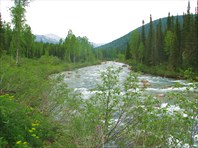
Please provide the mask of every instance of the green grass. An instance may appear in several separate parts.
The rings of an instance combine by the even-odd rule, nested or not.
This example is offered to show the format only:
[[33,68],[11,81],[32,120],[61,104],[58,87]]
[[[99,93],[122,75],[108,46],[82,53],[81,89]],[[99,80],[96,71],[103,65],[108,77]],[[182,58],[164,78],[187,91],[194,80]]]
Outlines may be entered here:
[[[7,55],[2,55],[0,58],[0,125],[1,129],[0,134],[0,147],[42,147],[50,145],[56,141],[61,135],[61,129],[59,132],[59,123],[57,123],[52,114],[50,106],[47,104],[54,105],[58,105],[58,101],[61,102],[58,98],[52,96],[51,93],[56,83],[54,80],[50,79],[50,75],[58,73],[64,71],[99,63],[100,62],[88,63],[66,63],[62,61],[56,57],[48,56],[43,56],[39,59],[34,59],[20,58],[20,64],[17,66],[15,62],[15,59]],[[35,122],[39,122],[39,126],[33,128],[32,126]],[[11,93],[10,95],[4,94],[5,93]]]

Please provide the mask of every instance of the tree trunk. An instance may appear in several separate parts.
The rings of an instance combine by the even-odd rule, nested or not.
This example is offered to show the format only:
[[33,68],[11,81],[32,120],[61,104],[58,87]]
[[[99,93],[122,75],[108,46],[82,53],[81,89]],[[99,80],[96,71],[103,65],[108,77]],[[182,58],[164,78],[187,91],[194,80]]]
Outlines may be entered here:
[[19,63],[19,51],[17,47],[16,54],[16,65],[20,64]]
[[76,61],[75,53],[73,59],[74,65]]

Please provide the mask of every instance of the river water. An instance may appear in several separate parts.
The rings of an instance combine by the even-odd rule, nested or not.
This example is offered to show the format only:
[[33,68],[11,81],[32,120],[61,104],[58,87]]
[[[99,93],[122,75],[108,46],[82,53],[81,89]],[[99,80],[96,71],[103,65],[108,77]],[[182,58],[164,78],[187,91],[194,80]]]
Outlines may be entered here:
[[[88,99],[97,91],[96,89],[97,83],[98,85],[101,81],[101,73],[107,70],[108,67],[112,67],[116,69],[121,68],[121,71],[119,77],[120,81],[123,82],[131,70],[129,69],[133,69],[131,67],[125,64],[117,62],[111,61],[107,61],[109,62],[104,62],[99,65],[90,66],[70,71],[63,72],[62,74],[64,77],[64,82],[67,83],[68,87],[75,90],[77,93],[81,94],[82,98],[87,99]],[[163,77],[144,74],[140,74],[138,78],[140,87],[145,87],[145,93],[152,95],[157,98],[165,98],[166,96],[169,92],[178,91],[184,91],[191,83],[188,82],[184,80],[177,80],[169,78],[165,78]],[[179,108],[173,105],[174,106],[170,108],[170,111],[177,109]],[[161,107],[166,106],[167,102],[161,103]],[[194,132],[198,134],[198,124]],[[178,86],[180,87],[174,87],[177,83],[182,84]]]
[[[71,71],[67,71],[63,73],[64,77],[64,81],[67,83],[68,87],[74,89],[74,90],[82,95],[82,97],[86,99],[90,97],[95,91],[97,84],[101,82],[101,80],[100,76],[102,72],[106,71],[107,67],[113,66],[116,69],[121,68],[120,77],[119,76],[120,81],[122,81],[126,78],[129,73],[131,68],[127,65],[122,63],[110,61],[106,62],[104,62],[99,65],[90,66],[78,69]],[[140,86],[146,86],[145,91],[146,92],[150,94],[152,94],[157,97],[161,97],[165,96],[167,92],[176,91],[182,91],[186,89],[186,87],[190,85],[190,83],[188,83],[184,80],[178,80],[167,78],[156,76],[142,74],[144,75],[139,75],[139,82]],[[174,86],[178,83],[182,84],[180,85],[182,86],[175,88]]]

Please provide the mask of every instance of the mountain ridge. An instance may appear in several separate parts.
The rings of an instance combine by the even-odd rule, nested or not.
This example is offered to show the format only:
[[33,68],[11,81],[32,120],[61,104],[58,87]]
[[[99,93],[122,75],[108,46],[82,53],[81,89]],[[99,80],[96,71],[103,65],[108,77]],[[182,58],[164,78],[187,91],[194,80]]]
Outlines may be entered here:
[[54,44],[58,44],[60,39],[62,38],[54,34],[49,34],[41,35],[35,34],[35,41],[37,42],[50,43]]
[[[64,42],[64,39],[54,34],[50,33],[50,34],[41,35],[35,34],[35,41],[38,42],[49,43],[54,44],[58,44],[61,38]],[[104,45],[104,43],[98,43],[90,42],[90,44],[92,44],[94,48],[96,48],[100,46]]]
[[[126,35],[121,36],[121,37],[110,42],[101,46],[96,47],[96,49],[105,49],[103,50],[110,49],[117,49],[122,50],[126,49],[127,43],[130,39],[132,33],[136,30],[138,30],[140,33],[142,29],[142,26],[140,26],[126,34]],[[158,24],[160,19],[162,20],[162,28],[164,32],[166,24],[167,18],[168,17],[162,17],[164,18],[160,18],[153,21],[153,28],[156,28],[157,24]],[[149,30],[149,23],[145,24],[145,33],[147,34]],[[183,22],[183,17],[184,16],[180,15],[177,17],[179,18],[179,22]],[[174,17],[176,17],[175,15]]]

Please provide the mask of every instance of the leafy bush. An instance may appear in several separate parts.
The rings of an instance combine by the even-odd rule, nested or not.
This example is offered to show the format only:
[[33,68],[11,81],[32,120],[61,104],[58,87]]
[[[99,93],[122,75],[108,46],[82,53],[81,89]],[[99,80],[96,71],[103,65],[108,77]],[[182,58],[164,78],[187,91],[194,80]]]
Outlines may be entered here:
[[[65,100],[66,107],[61,115],[64,136],[57,141],[56,146],[67,143],[67,147],[99,147],[112,145],[121,147],[125,147],[133,145],[135,147],[181,147],[188,143],[190,147],[193,143],[191,135],[193,133],[192,128],[195,123],[194,118],[197,113],[197,93],[192,96],[192,92],[185,91],[181,94],[178,93],[169,95],[170,99],[166,106],[160,107],[161,103],[160,101],[153,97],[141,94],[141,89],[138,84],[137,74],[131,73],[122,84],[119,81],[119,70],[115,70],[110,68],[102,74],[102,82],[98,85],[96,93],[90,99],[84,100],[80,98],[75,98],[71,99],[70,96]],[[169,102],[175,103],[173,105]]]
[[[0,57],[0,107],[1,111],[0,114],[1,130],[0,139],[1,145],[6,145],[13,147],[21,146],[39,147],[43,145],[48,145],[54,142],[58,133],[58,125],[55,120],[53,115],[50,115],[50,106],[56,106],[56,99],[52,98],[50,95],[51,90],[54,89],[54,84],[53,80],[49,78],[49,74],[55,72],[56,68],[59,70],[63,69],[63,65],[57,66],[50,65],[50,60],[48,64],[39,64],[39,62],[35,60],[28,59],[22,58],[20,66],[16,66],[15,62],[11,58],[7,56]],[[5,95],[1,96],[3,94],[7,92],[12,92],[14,96]],[[33,127],[32,125],[36,124],[37,121],[39,121],[39,126]],[[10,98],[16,98],[11,101]]]
[[25,147],[23,148],[30,147],[43,147],[44,145],[48,145],[54,142],[55,141],[58,128],[58,124],[55,124],[55,121],[42,115],[42,114],[35,109],[30,107],[24,106],[20,104],[15,100],[13,96],[7,95],[1,95],[0,98],[0,128],[1,126],[0,135],[0,147]]
[[57,65],[61,63],[61,60],[57,57],[53,56],[49,56],[45,55],[43,56],[39,59],[39,63],[43,64],[52,65]]
[[36,139],[34,139],[28,131],[31,127],[32,120],[30,116],[28,115],[32,112],[30,108],[22,106],[16,102],[15,101],[13,96],[5,95],[1,96],[0,97],[0,125],[1,129],[0,133],[1,141],[0,145],[4,147],[7,145],[8,145],[11,147],[13,147],[20,144],[29,145],[36,143],[39,144],[36,146],[41,146],[41,143]]
[[[78,64],[74,65],[69,64],[65,65],[61,64],[56,65],[51,63],[58,63],[54,57],[42,57],[39,61],[22,58],[20,66],[16,66],[14,60],[7,56],[0,57],[0,91],[9,90],[16,92],[13,97],[8,95],[4,95],[0,96],[0,146],[5,147],[42,147],[46,146],[57,147],[100,147],[114,144],[121,147],[132,146],[152,147],[163,146],[168,147],[181,145],[185,143],[192,145],[191,130],[193,125],[195,125],[194,117],[197,113],[197,93],[190,91],[198,89],[196,84],[192,86],[180,94],[170,94],[170,101],[179,109],[170,114],[169,109],[173,107],[170,103],[165,107],[159,107],[161,102],[155,98],[148,96],[141,95],[141,89],[138,84],[137,74],[131,73],[124,82],[120,82],[119,75],[120,70],[116,70],[112,68],[108,68],[101,76],[102,80],[96,89],[96,94],[87,100],[84,100],[78,95],[69,90],[62,79],[54,79],[54,75],[50,77],[49,75],[62,70],[66,68],[72,68],[85,65]],[[161,71],[156,66],[148,70]],[[143,64],[138,67],[144,68]]]

